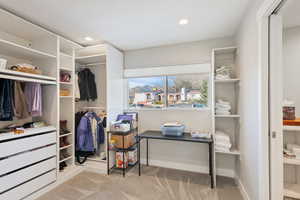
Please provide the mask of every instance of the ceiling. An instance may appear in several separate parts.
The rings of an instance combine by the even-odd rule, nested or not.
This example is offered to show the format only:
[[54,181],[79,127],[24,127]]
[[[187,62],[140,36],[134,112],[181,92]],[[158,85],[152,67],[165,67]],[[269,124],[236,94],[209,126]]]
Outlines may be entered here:
[[[170,0],[75,0],[0,0],[0,6],[16,14],[53,31],[70,39],[84,45],[100,44],[104,41],[108,42],[123,50],[137,49],[171,44],[202,40],[221,37],[232,36],[235,32],[242,18],[244,12],[250,0],[186,0],[182,1]],[[178,21],[183,18],[189,19],[189,24],[184,26],[178,24]],[[83,39],[87,36],[93,37],[94,41],[88,43]]]
[[283,17],[283,24],[285,28],[290,28],[298,26],[300,26],[300,13],[299,15],[300,7],[300,1],[298,0],[287,0],[282,9],[282,13],[281,13]]

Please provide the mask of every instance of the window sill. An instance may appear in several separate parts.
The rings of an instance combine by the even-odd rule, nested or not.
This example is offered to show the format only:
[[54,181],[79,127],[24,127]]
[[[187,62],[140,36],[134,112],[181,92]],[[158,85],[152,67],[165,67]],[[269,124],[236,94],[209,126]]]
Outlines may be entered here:
[[124,109],[127,111],[199,111],[199,112],[203,111],[207,112],[205,111],[211,111],[211,108],[173,108],[167,107],[169,108],[134,108]]

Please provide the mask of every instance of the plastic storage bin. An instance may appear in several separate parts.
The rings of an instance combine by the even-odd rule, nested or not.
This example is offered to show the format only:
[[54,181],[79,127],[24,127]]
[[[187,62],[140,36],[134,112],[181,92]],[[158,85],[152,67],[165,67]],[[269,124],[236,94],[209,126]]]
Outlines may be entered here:
[[167,136],[176,136],[178,137],[183,135],[185,128],[185,126],[183,125],[181,126],[161,126],[161,129],[162,135]]

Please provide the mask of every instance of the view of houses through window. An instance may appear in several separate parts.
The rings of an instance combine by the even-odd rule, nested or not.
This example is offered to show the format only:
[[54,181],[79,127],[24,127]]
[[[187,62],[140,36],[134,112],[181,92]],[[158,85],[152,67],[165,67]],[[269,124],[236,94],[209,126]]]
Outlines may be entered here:
[[128,79],[129,89],[129,108],[159,108],[166,107],[189,108],[203,108],[208,106],[208,77],[198,74],[196,75],[188,75],[166,76],[153,77],[137,78],[132,78]]

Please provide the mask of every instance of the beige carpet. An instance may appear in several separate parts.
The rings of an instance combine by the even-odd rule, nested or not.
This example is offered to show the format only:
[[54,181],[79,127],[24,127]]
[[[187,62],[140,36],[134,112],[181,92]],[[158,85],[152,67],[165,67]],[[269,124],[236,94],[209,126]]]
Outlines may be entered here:
[[176,170],[152,167],[143,167],[143,173],[141,177],[138,176],[136,169],[128,173],[125,178],[116,173],[109,176],[86,172],[80,174],[41,197],[39,200],[243,200],[243,199],[237,187],[232,179],[222,177],[218,177],[218,187],[212,191],[209,186],[209,176],[200,174]]

